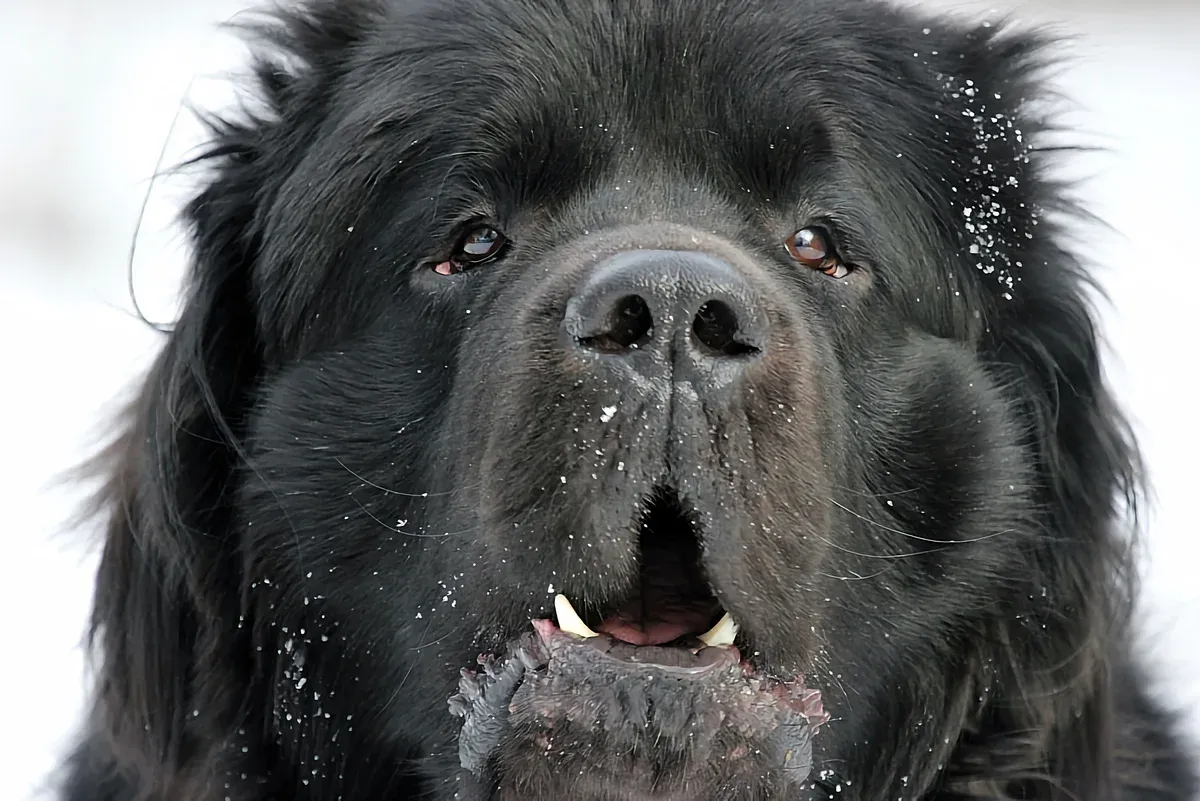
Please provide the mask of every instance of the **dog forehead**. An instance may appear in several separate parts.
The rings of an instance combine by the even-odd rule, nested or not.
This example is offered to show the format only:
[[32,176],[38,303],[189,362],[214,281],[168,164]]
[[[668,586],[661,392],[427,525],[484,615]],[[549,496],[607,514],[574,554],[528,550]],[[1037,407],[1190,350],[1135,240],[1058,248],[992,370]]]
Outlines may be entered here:
[[797,116],[788,112],[817,105],[831,73],[871,72],[871,64],[857,57],[845,20],[835,21],[837,7],[823,0],[796,3],[773,0],[735,0],[720,4],[697,4],[674,0],[613,0],[609,2],[545,3],[534,0],[452,0],[442,3],[393,3],[391,15],[376,26],[376,34],[352,55],[358,77],[375,83],[371,97],[389,93],[409,106],[448,105],[470,115],[514,118],[523,121],[569,110],[571,123],[602,127],[624,116],[686,126]]
[[[628,0],[611,3],[539,4],[518,0],[484,6],[472,0],[461,0],[442,7],[419,6],[397,14],[358,55],[348,80],[360,87],[346,116],[354,124],[343,128],[390,149],[423,137],[436,152],[455,153],[454,162],[486,168],[507,181],[518,175],[532,184],[582,182],[617,174],[663,177],[656,168],[666,163],[685,169],[684,182],[701,175],[718,178],[733,190],[778,198],[805,164],[831,148],[827,128],[846,116],[827,88],[828,58],[798,26],[805,13],[754,0],[729,3],[727,16],[717,21],[708,5],[688,11],[676,0],[647,5]],[[636,8],[636,12],[618,16],[613,9]]]

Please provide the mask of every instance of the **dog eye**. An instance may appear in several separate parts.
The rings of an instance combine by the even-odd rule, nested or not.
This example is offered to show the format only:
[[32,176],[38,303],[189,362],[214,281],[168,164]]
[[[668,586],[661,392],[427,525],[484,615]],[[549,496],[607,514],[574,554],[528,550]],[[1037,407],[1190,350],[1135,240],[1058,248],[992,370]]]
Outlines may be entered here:
[[828,232],[819,227],[808,227],[798,231],[785,240],[785,246],[791,258],[803,266],[816,270],[835,278],[844,278],[850,273],[851,267],[843,262],[834,249]]
[[494,260],[504,248],[507,240],[501,232],[494,228],[480,225],[470,229],[459,241],[450,259],[435,266],[434,271],[443,275],[453,275]]

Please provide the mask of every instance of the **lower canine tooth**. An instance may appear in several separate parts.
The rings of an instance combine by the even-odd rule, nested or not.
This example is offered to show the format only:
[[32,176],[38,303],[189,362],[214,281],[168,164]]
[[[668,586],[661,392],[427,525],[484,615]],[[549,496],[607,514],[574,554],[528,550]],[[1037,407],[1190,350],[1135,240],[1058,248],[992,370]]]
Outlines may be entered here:
[[558,626],[563,632],[583,638],[591,638],[600,636],[584,624],[565,595],[559,594],[555,598],[555,608]]
[[729,613],[725,613],[715,626],[699,638],[705,645],[710,647],[732,645],[738,630],[737,625],[732,618]]

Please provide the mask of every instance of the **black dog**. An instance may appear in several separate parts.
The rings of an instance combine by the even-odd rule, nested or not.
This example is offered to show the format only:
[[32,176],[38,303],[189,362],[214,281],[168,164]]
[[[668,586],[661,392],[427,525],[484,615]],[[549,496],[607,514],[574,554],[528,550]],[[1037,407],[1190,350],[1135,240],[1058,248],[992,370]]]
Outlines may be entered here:
[[1135,448],[1101,376],[1087,274],[1059,228],[1073,210],[1048,175],[1041,76],[1050,41],[849,0],[316,0],[255,27],[264,109],[213,124],[212,177],[187,211],[196,256],[184,312],[106,459],[108,530],[95,600],[94,638],[101,660],[95,710],[64,784],[70,801],[398,801],[402,799],[769,801],[808,799],[1187,799],[1193,772],[1134,662],[1127,628],[1134,582],[1124,512],[1139,493]]

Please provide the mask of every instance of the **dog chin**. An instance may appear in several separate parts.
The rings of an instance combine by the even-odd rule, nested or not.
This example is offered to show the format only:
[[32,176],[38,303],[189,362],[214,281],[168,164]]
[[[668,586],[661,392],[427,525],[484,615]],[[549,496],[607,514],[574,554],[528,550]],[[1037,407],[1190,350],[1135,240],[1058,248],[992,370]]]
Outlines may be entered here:
[[[739,761],[753,760],[795,784],[807,779],[812,765],[812,737],[829,718],[823,708],[820,691],[807,687],[801,675],[788,680],[766,677],[745,660],[732,641],[735,630],[726,614],[710,632],[660,645],[634,645],[602,632],[571,633],[552,620],[533,620],[532,630],[511,641],[501,654],[480,655],[478,669],[463,669],[458,692],[448,701],[452,713],[464,719],[458,750],[462,767],[479,777],[497,749],[542,753],[551,762],[562,757],[619,752],[660,764],[708,764],[718,761],[735,769]],[[575,629],[577,621],[559,596],[559,622]]]

